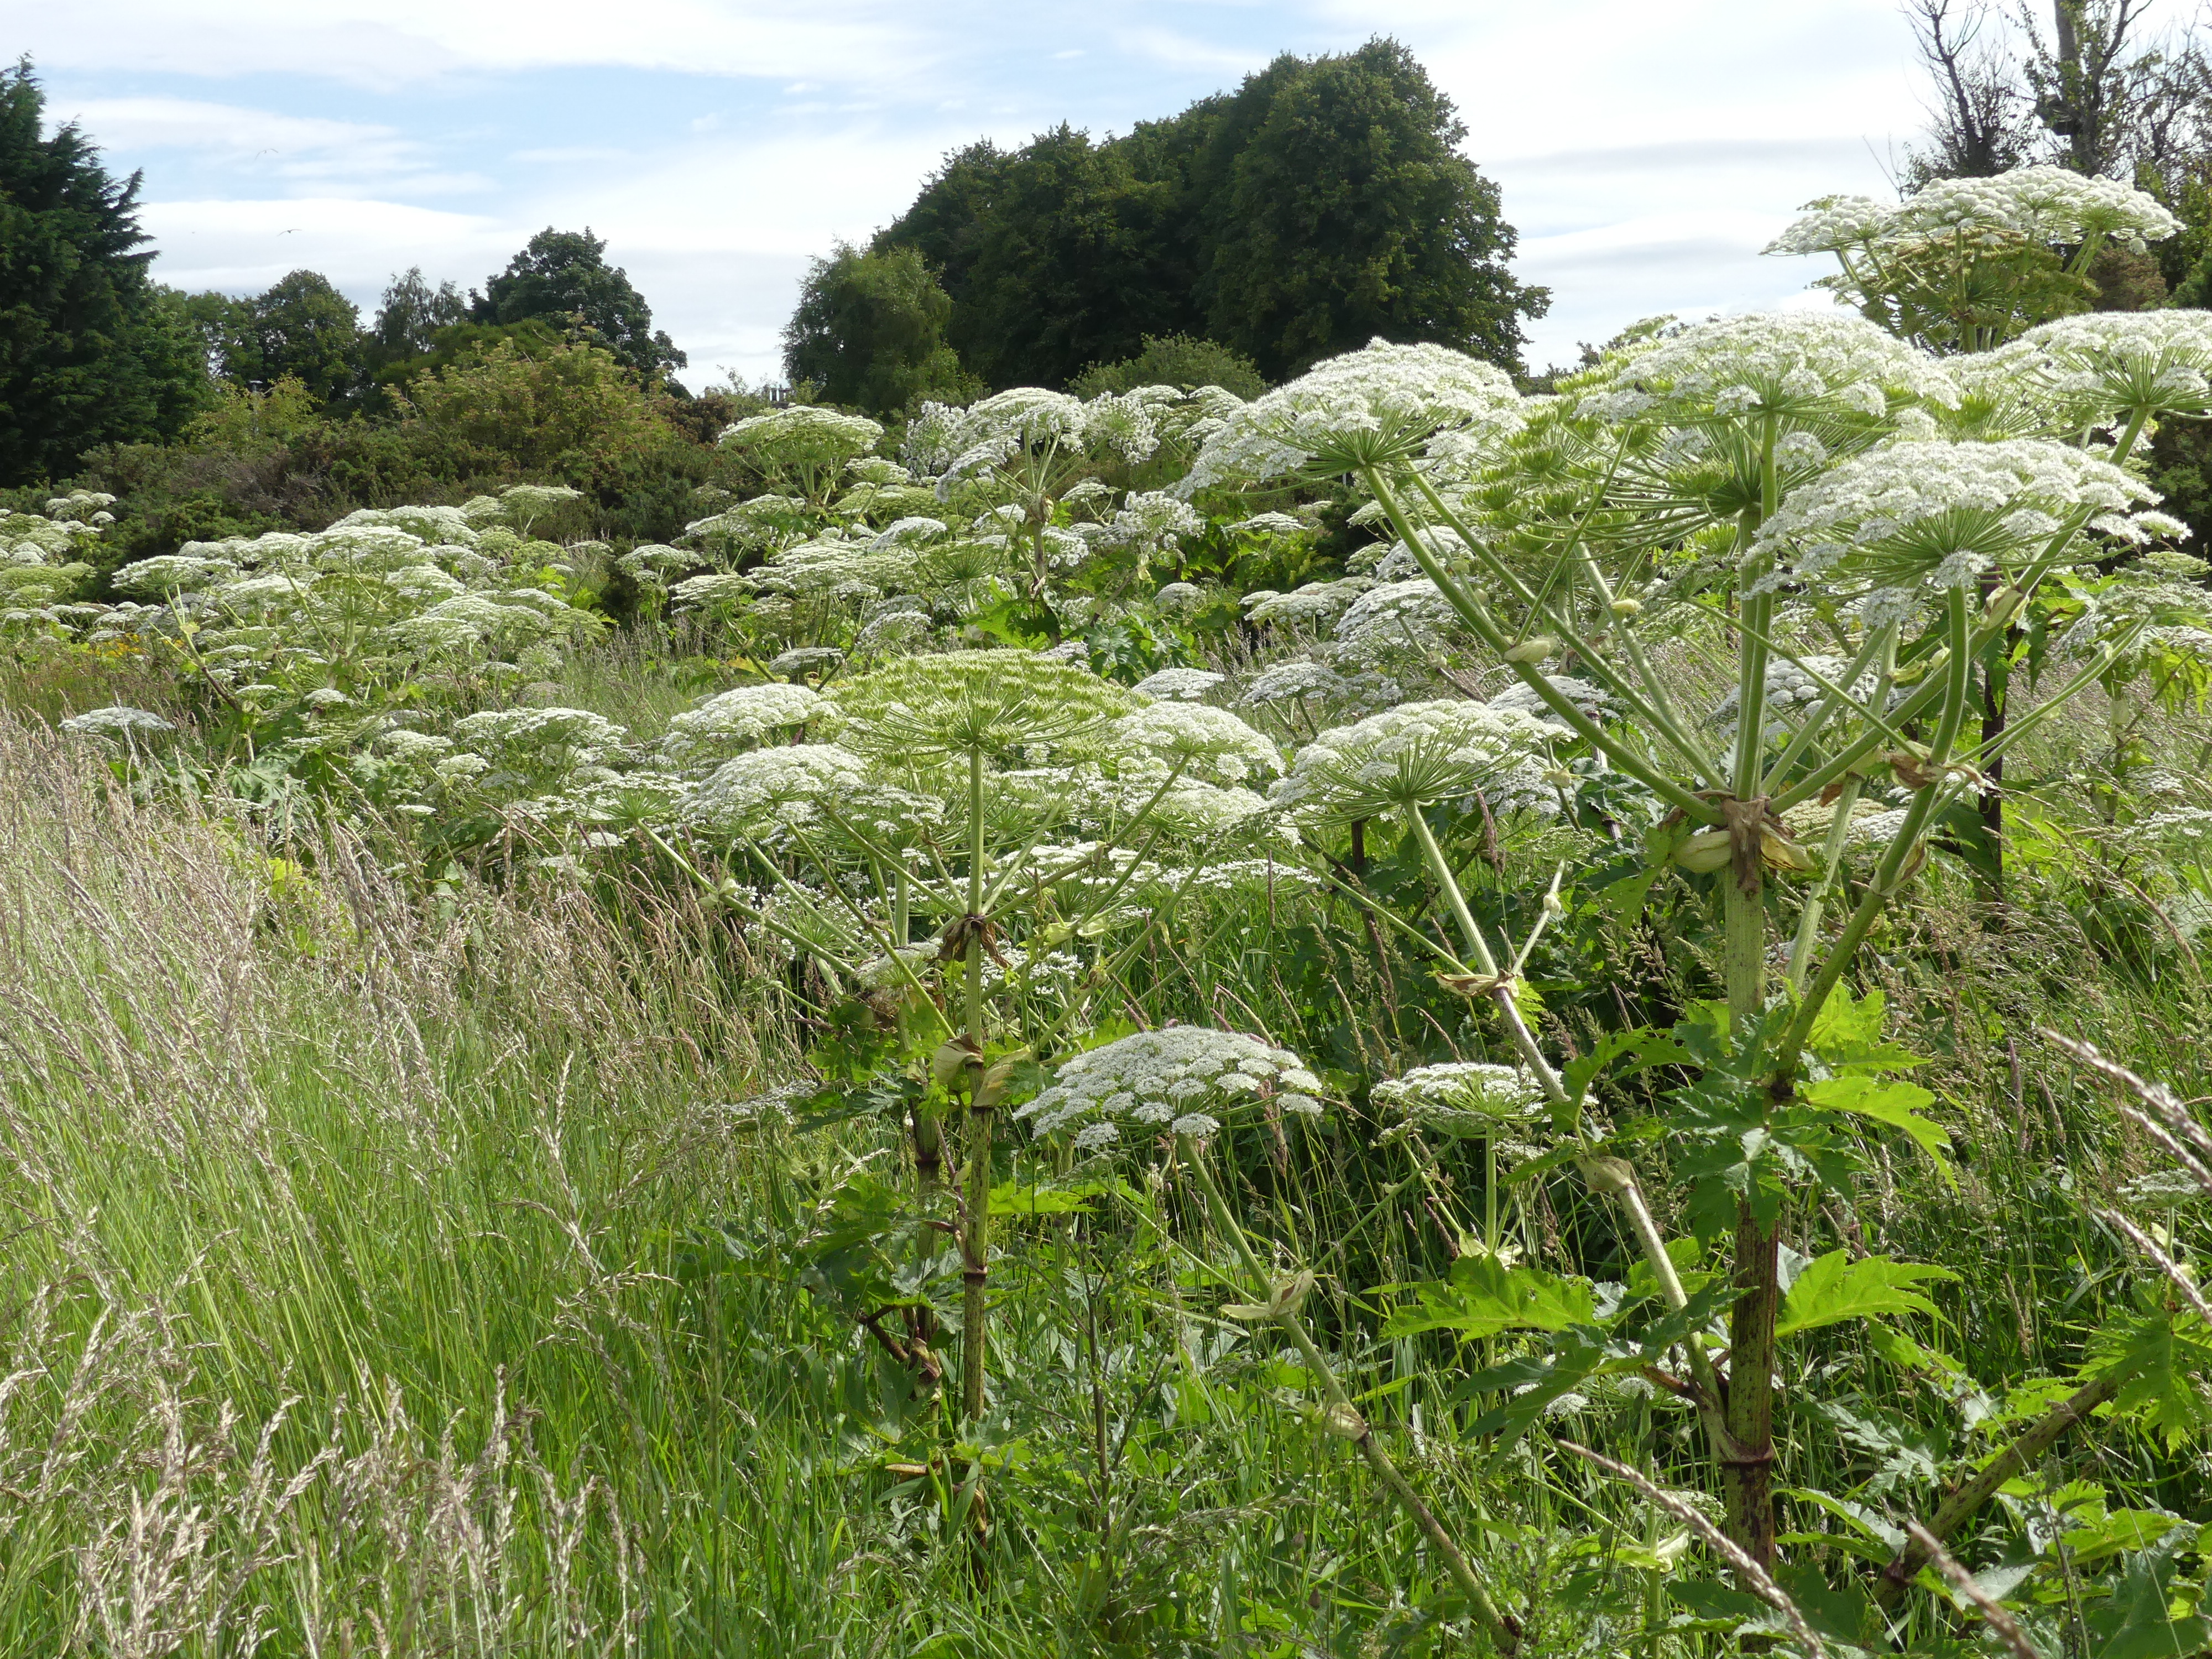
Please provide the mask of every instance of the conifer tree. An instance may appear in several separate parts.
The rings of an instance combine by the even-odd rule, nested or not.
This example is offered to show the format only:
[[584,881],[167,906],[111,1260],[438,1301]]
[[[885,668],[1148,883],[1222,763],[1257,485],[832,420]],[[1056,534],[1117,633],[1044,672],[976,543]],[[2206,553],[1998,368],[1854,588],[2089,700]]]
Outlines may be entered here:
[[138,174],[118,181],[103,167],[96,146],[71,122],[43,134],[44,93],[27,58],[0,76],[0,487],[64,477],[81,453],[102,443],[155,439],[174,434],[208,400],[209,378],[204,349],[178,295],[151,283],[137,212]]

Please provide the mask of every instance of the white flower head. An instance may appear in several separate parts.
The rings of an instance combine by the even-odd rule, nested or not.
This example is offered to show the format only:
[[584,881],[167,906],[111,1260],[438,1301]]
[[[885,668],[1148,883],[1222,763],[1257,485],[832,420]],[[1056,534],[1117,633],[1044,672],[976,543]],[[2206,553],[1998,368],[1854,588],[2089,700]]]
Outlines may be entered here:
[[[1054,1083],[1015,1111],[1014,1116],[1031,1120],[1040,1135],[1071,1126],[1121,1120],[1158,1131],[1197,1134],[1215,1133],[1223,1121],[1270,1109],[1309,1116],[1320,1114],[1319,1082],[1294,1054],[1255,1036],[1195,1026],[1170,1026],[1157,1031],[1139,1033],[1073,1056],[1059,1066]],[[1091,1146],[1110,1144],[1105,1137],[1093,1137]]]
[[2096,521],[2124,533],[2139,516],[2133,509],[2156,494],[2120,468],[2069,444],[2025,438],[1991,443],[1911,442],[1895,445],[1851,459],[1793,490],[1760,530],[1755,550],[1773,554],[1778,568],[1765,586],[1838,580],[1856,587],[1904,594],[1925,584],[1940,588],[1972,586],[1983,572],[2041,548],[2067,522]]
[[1256,704],[1315,698],[1325,701],[1341,695],[1348,689],[1348,682],[1325,664],[1304,659],[1296,659],[1275,664],[1255,676],[1244,689],[1243,702]]
[[1896,338],[1867,319],[1838,310],[1748,313],[1695,324],[1609,356],[1599,368],[1577,379],[1572,396],[1578,405],[1612,419],[1637,419],[1650,414],[1686,425],[1767,413],[1794,419],[1883,416],[1899,401],[1925,400],[1948,407],[1958,401],[1955,386],[1937,358]]
[[734,422],[721,433],[719,444],[725,448],[754,453],[771,465],[799,466],[840,466],[874,448],[884,429],[873,420],[814,405],[794,405]]
[[1316,823],[1344,822],[1481,793],[1498,807],[1557,811],[1557,793],[1545,781],[1540,759],[1555,732],[1526,714],[1470,702],[1439,701],[1407,703],[1355,723],[1326,731],[1296,755],[1288,775],[1275,786],[1271,799]]
[[696,708],[672,717],[659,745],[664,759],[677,765],[695,765],[708,758],[720,760],[765,742],[773,734],[797,730],[823,718],[828,708],[821,696],[809,688],[792,684],[773,683],[737,688],[710,697]]
[[1273,779],[1283,771],[1282,758],[1273,742],[1230,711],[1187,702],[1163,700],[1121,717],[1110,729],[1109,745],[1117,754],[1147,753],[1171,765],[1182,765],[1188,775],[1225,784],[1237,784],[1255,775]]
[[1139,695],[1158,699],[1188,701],[1200,701],[1224,681],[1225,676],[1212,671],[1187,667],[1173,667],[1159,670],[1139,681],[1133,689]]
[[1370,1091],[1371,1103],[1422,1127],[1458,1136],[1481,1138],[1497,1135],[1502,1125],[1534,1119],[1547,1103],[1543,1090],[1528,1073],[1516,1067],[1483,1062],[1451,1062],[1419,1067],[1397,1079],[1375,1083]]
[[805,744],[757,750],[725,763],[692,791],[684,816],[705,827],[721,833],[755,837],[812,822],[823,799],[860,790],[865,783],[865,763],[857,755],[832,744]]
[[87,711],[62,720],[59,729],[72,735],[127,738],[155,735],[175,730],[173,723],[150,712],[125,705],[112,705]]
[[1206,439],[1190,471],[1174,489],[1185,500],[1210,487],[1255,483],[1306,470],[1340,472],[1411,459],[1441,430],[1477,431],[1500,438],[1519,428],[1523,418],[1521,397],[1503,369],[1434,343],[1397,346],[1378,339],[1364,349],[1326,360],[1300,378],[1231,411]]

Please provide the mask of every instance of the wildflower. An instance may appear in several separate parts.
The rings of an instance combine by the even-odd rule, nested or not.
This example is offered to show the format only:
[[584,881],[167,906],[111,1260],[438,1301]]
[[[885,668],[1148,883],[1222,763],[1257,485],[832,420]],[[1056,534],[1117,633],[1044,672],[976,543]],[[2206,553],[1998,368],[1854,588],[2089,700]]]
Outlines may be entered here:
[[828,696],[853,722],[849,740],[865,750],[910,760],[977,753],[997,758],[1075,742],[1095,733],[1108,721],[1132,710],[1133,696],[1084,669],[1040,653],[1004,648],[900,659],[841,683]]
[[175,730],[174,724],[150,712],[125,705],[112,705],[93,709],[62,720],[59,729],[72,735],[131,738],[153,735]]
[[[1489,699],[1487,706],[1495,711],[1521,714],[1564,731],[1569,728],[1564,717],[1533,687],[1524,682],[1517,681]],[[1553,691],[1571,702],[1579,713],[1594,721],[1602,721],[1613,711],[1613,700],[1601,687],[1573,676],[1549,675],[1543,677]]]
[[1470,702],[1409,702],[1351,725],[1327,730],[1296,755],[1288,775],[1273,788],[1271,799],[1317,822],[1342,822],[1483,792],[1494,804],[1556,811],[1556,795],[1531,757],[1542,752],[1552,732],[1529,715]]
[[2136,251],[2179,232],[2180,223],[2150,195],[2110,179],[2088,177],[2053,165],[2022,167],[1993,177],[1936,179],[1892,207],[1857,195],[1820,198],[1764,251],[1778,254],[1853,252],[1948,232],[1993,229],[2014,233],[2044,243],[2073,246],[2109,234]]
[[[1202,1112],[1218,1129],[1217,1114],[1231,1114],[1261,1104],[1310,1117],[1320,1114],[1319,1081],[1295,1054],[1255,1036],[1195,1026],[1171,1026],[1160,1030],[1136,1034],[1073,1056],[1060,1066],[1054,1084],[1015,1111],[1015,1117],[1032,1120],[1040,1135],[1087,1121],[1095,1127],[1126,1120],[1150,1127],[1169,1127]],[[1110,1145],[1110,1137],[1093,1134],[1089,1146]]]
[[922,516],[908,516],[896,520],[876,535],[869,544],[871,550],[880,551],[891,548],[920,545],[936,540],[948,533],[948,526],[940,520]]
[[1193,775],[1224,783],[1237,783],[1255,773],[1272,778],[1283,772],[1283,762],[1273,743],[1229,711],[1183,702],[1158,702],[1120,718],[1110,729],[1110,744],[1118,754],[1141,750],[1172,764],[1182,764]]
[[1097,527],[1096,540],[1104,546],[1129,549],[1148,555],[1173,547],[1182,541],[1203,533],[1206,521],[1182,501],[1165,493],[1131,493],[1110,521]]
[[1424,577],[1373,587],[1353,600],[1337,623],[1334,633],[1352,660],[1370,663],[1395,653],[1409,651],[1423,655],[1451,647],[1460,636],[1462,625],[1457,613],[1432,580]]
[[1188,667],[1162,669],[1138,682],[1133,689],[1140,695],[1155,698],[1194,701],[1203,698],[1215,687],[1222,684],[1226,677],[1218,672]]
[[676,764],[693,763],[708,756],[719,759],[766,741],[771,734],[799,728],[822,718],[827,708],[820,696],[808,688],[790,684],[772,683],[738,688],[715,696],[672,719],[659,745],[663,757]]
[[1534,1118],[1547,1103],[1542,1089],[1528,1073],[1516,1067],[1483,1062],[1452,1062],[1419,1067],[1397,1079],[1375,1083],[1369,1096],[1374,1105],[1419,1127],[1462,1137],[1487,1138],[1497,1134],[1502,1122]]
[[1600,367],[1578,379],[1569,396],[1575,406],[1619,422],[1655,414],[1678,423],[1771,414],[1797,420],[1885,416],[1894,403],[1924,399],[1948,407],[1957,403],[1957,388],[1939,361],[1863,318],[1844,313],[1803,311],[1746,314],[1694,325],[1607,356]]
[[1194,613],[1203,605],[1206,596],[1201,589],[1188,582],[1172,582],[1163,586],[1155,596],[1155,603],[1162,611],[1169,615],[1187,617]]
[[883,428],[872,420],[815,405],[796,405],[741,420],[726,428],[717,442],[721,447],[757,456],[769,465],[800,469],[842,465],[874,447],[883,436]]
[[2119,468],[2069,445],[2031,439],[1990,443],[1921,442],[1896,445],[1844,462],[1791,492],[1761,528],[1755,550],[1774,555],[1778,569],[1766,586],[1817,582],[1835,575],[1881,594],[1886,607],[1906,603],[1923,583],[1938,590],[1977,585],[1983,573],[2040,550],[2066,523],[2081,524],[2130,540],[2172,532],[2173,520],[2130,511],[2137,502],[2157,499],[2155,493]]
[[2004,355],[2002,364],[2052,405],[2055,429],[2069,432],[2112,423],[2130,415],[2172,413],[2198,416],[2212,411],[2212,313],[2192,309],[2132,313],[2094,313],[2061,319],[2031,330]]
[[1291,592],[1272,594],[1249,609],[1249,619],[1256,623],[1288,623],[1334,622],[1368,591],[1377,586],[1373,580],[1361,575],[1335,580],[1309,583]]
[[1256,704],[1314,697],[1327,699],[1342,694],[1349,683],[1324,664],[1302,659],[1278,663],[1257,674],[1245,687],[1243,702]]
[[865,782],[865,763],[859,756],[832,744],[805,744],[753,750],[726,762],[696,787],[685,806],[686,817],[725,834],[757,837],[782,828],[813,822],[820,801],[835,794],[860,790]]
[[1338,473],[1411,459],[1439,429],[1474,430],[1499,436],[1518,428],[1523,417],[1521,399],[1504,370],[1434,343],[1396,346],[1378,339],[1363,349],[1324,361],[1304,376],[1231,411],[1207,438],[1188,474],[1173,488],[1185,500],[1208,488],[1255,483],[1307,469]]

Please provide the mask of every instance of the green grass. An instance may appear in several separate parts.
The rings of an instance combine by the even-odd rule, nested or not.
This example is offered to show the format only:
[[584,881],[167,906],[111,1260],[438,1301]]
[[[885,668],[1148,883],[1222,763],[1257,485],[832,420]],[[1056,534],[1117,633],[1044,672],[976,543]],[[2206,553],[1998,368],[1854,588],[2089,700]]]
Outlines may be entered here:
[[[380,870],[378,847],[335,833],[276,866],[236,828],[130,797],[33,726],[0,724],[0,1652],[795,1655],[1479,1652],[1416,1531],[1311,1413],[1294,1355],[1216,1316],[1227,1259],[1180,1185],[1135,1171],[1132,1199],[1008,1224],[994,1276],[994,1419],[967,1438],[805,1279],[823,1201],[858,1162],[896,1173],[902,1138],[880,1118],[807,1129],[732,1106],[798,1070],[800,1042],[773,964],[749,963],[683,902],[632,893],[622,911],[553,883],[420,901]],[[2079,871],[2023,873],[2007,929],[1993,931],[1951,872],[1869,959],[1961,1150],[1955,1192],[1901,1142],[1871,1145],[1863,1227],[1872,1248],[1955,1268],[1940,1337],[1983,1389],[2063,1368],[2123,1291],[2127,1249],[2084,1214],[2085,1201],[2154,1165],[2152,1152],[2035,1035],[2055,1024],[2195,1094],[2205,1091],[2203,978],[2185,952],[2101,955],[2086,932]],[[1656,1578],[1605,1553],[1674,1530],[1631,1495],[1534,1437],[1498,1460],[1466,1427],[1472,1356],[1437,1340],[1377,1341],[1371,1290],[1443,1270],[1452,1224],[1480,1212],[1480,1158],[1449,1151],[1426,1203],[1352,1115],[1274,1154],[1259,1136],[1226,1147],[1246,1224],[1322,1268],[1314,1312],[1363,1407],[1533,1637],[1528,1652],[1717,1653]],[[1350,918],[1288,906],[1279,916],[1212,915],[1157,944],[1132,993],[1153,1020],[1211,1009],[1351,1069],[1482,1048],[1405,956],[1380,959]],[[2068,1440],[2045,1473],[2099,1480],[2123,1502],[2210,1521],[2203,1455],[2114,1429]],[[1893,1412],[1898,1432],[1957,1437],[1957,1401],[1841,1334],[1795,1347],[1783,1381]],[[1566,1175],[1517,1192],[1513,1228],[1540,1265],[1618,1276],[1626,1261],[1613,1215]],[[1550,1426],[1693,1486],[1702,1453],[1685,1417],[1621,1389],[1593,1395]],[[1883,1455],[1810,1409],[1784,1421],[1786,1485],[1878,1492]],[[1686,946],[1633,988],[1654,1005],[1707,991]],[[984,1510],[964,1508],[946,1453],[988,1468]],[[617,665],[594,706],[635,715],[635,670]],[[1835,1249],[1832,1216],[1793,1214],[1793,1248]],[[1643,960],[1617,938],[1574,970],[1620,974]],[[1519,868],[1476,899],[1514,902]]]

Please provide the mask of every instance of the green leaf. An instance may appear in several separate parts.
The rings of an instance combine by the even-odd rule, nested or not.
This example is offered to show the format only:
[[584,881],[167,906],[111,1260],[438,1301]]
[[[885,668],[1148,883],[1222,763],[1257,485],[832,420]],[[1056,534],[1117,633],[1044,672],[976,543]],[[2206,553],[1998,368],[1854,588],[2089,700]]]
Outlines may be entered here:
[[2212,1400],[2208,1400],[2203,1380],[2212,1376],[2212,1330],[2193,1313],[2175,1317],[2161,1307],[2147,1313],[2125,1314],[2102,1325],[2090,1342],[2085,1376],[2119,1370],[2128,1376],[2112,1403],[2115,1414],[2140,1422],[2162,1437],[2172,1450],[2212,1421]]
[[1633,1062],[1620,1068],[1623,1076],[1658,1065],[1686,1063],[1691,1059],[1687,1050],[1667,1033],[1642,1026],[1605,1032],[1589,1054],[1571,1061],[1561,1074],[1571,1102],[1578,1108],[1589,1085],[1626,1055]]
[[2212,1620],[2199,1613],[2176,1619],[2171,1612],[2174,1595],[2175,1559],[2182,1536],[2128,1558],[2125,1572],[2106,1605],[2089,1614],[2087,1620],[2095,1639],[2094,1659],[2174,1659],[2200,1651],[2212,1638]]
[[1955,1378],[1964,1374],[1960,1361],[1941,1351],[1926,1347],[1905,1333],[1887,1326],[1875,1325],[1867,1332],[1868,1345],[1885,1360],[1902,1370],[1923,1371]]
[[1487,1337],[1511,1328],[1555,1332],[1596,1323],[1594,1293],[1588,1281],[1559,1278],[1533,1269],[1507,1267],[1491,1256],[1468,1256],[1454,1262],[1447,1281],[1427,1281],[1413,1285],[1417,1301],[1394,1309],[1381,1334],[1389,1339],[1434,1330],[1451,1330],[1470,1339]]
[[1607,884],[1599,894],[1600,903],[1625,925],[1632,926],[1639,921],[1648,902],[1650,889],[1668,866],[1663,860]]
[[1936,1313],[1936,1307],[1917,1287],[1924,1283],[1957,1279],[1957,1273],[1933,1265],[1905,1263],[1881,1257],[1869,1257],[1855,1262],[1840,1249],[1815,1260],[1802,1272],[1785,1297],[1775,1334],[1778,1337],[1857,1319],[1907,1313]]
[[1834,1077],[1807,1086],[1801,1097],[1815,1108],[1860,1116],[1904,1131],[1929,1155],[1946,1183],[1956,1187],[1956,1180],[1948,1158],[1950,1144],[1948,1134],[1942,1127],[1918,1115],[1919,1109],[1933,1103],[1935,1095],[1914,1084],[1862,1075]]
[[1841,1073],[1908,1069],[1925,1063],[1924,1059],[1887,1041],[1883,1034],[1886,1013],[1885,997],[1878,989],[1854,1000],[1847,988],[1838,986],[1817,1014],[1808,1042],[1812,1052],[1832,1070]]
[[1005,1183],[990,1189],[989,1212],[994,1216],[1042,1215],[1089,1212],[1090,1200],[1108,1194],[1141,1202],[1141,1195],[1119,1177],[1110,1182],[1086,1182],[1063,1187],[1045,1187],[1014,1182]]

